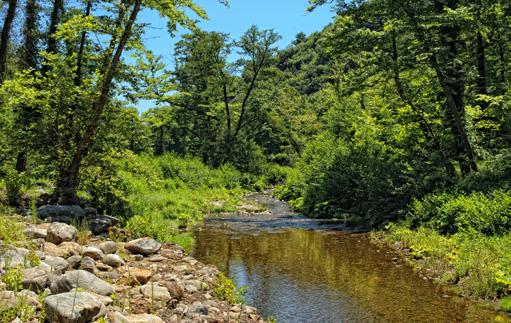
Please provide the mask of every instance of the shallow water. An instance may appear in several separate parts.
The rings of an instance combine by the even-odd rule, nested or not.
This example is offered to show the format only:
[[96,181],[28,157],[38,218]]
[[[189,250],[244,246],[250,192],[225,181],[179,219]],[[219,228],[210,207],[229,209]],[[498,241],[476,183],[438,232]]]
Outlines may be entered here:
[[212,218],[196,229],[196,244],[194,256],[203,262],[216,265],[233,279],[238,286],[248,285],[247,304],[257,307],[262,316],[276,318],[278,322],[480,322],[507,321],[507,316],[499,316],[491,311],[482,309],[479,305],[461,298],[447,295],[429,281],[424,281],[407,266],[393,261],[395,254],[391,251],[371,244],[367,234],[350,232],[337,222],[312,220],[291,212],[286,204],[264,195],[252,196],[271,210],[273,214],[242,217]]

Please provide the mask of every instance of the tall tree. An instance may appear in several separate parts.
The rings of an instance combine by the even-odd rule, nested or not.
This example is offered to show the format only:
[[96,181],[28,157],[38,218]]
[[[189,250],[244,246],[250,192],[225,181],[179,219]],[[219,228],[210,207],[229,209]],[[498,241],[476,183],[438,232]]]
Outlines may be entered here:
[[25,11],[24,38],[24,42],[22,50],[22,65],[27,68],[35,70],[38,68],[38,48],[37,44],[38,32],[38,9],[37,0],[27,0],[25,7]]
[[5,80],[7,68],[7,63],[8,51],[12,26],[16,14],[17,4],[18,4],[17,0],[8,0],[8,7],[3,26],[0,41],[0,85]]

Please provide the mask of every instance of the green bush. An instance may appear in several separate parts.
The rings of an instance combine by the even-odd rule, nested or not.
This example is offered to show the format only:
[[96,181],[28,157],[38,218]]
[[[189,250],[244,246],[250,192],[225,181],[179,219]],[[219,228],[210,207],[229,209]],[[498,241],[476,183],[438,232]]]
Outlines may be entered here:
[[453,234],[459,232],[475,232],[487,235],[498,235],[506,233],[511,227],[511,191],[497,190],[491,193],[473,193],[468,195],[452,193],[444,193],[429,195],[421,200],[414,200],[410,207],[407,220],[411,228],[416,228],[422,226],[426,226],[435,230],[442,234]]
[[[228,165],[218,169],[208,167],[196,158],[178,156],[174,154],[169,154],[158,157],[136,155],[130,152],[121,152],[102,159],[103,167],[89,167],[84,173],[82,188],[91,202],[102,211],[122,218],[131,234],[136,237],[151,236],[163,241],[179,242],[191,245],[191,239],[181,234],[183,230],[188,228],[209,213],[235,210],[235,206],[244,193],[246,187],[250,188],[255,181]],[[216,204],[212,201],[223,201]]]

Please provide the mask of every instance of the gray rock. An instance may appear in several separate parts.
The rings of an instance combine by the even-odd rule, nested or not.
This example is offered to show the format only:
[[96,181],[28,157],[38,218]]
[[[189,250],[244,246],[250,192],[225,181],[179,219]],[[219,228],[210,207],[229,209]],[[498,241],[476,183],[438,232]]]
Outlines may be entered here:
[[31,226],[27,226],[24,230],[25,236],[30,239],[46,239],[47,235],[47,230],[36,226],[30,225]]
[[103,251],[101,251],[101,249],[94,247],[86,247],[82,254],[85,256],[87,256],[95,260],[99,260],[103,259],[104,255]]
[[46,220],[53,222],[61,222],[69,224],[75,221],[82,220],[90,211],[84,209],[77,205],[46,205],[38,208],[38,215],[41,219]]
[[28,258],[29,250],[22,248],[12,248],[7,250],[0,255],[0,269],[12,268],[19,266],[26,268],[32,267]]
[[113,267],[117,268],[121,266],[125,265],[125,263],[123,259],[119,255],[113,254],[108,254],[103,258],[103,262],[108,265]]
[[125,316],[118,312],[113,313],[113,323],[163,323],[164,321],[160,318],[156,316],[148,314],[130,315]]
[[81,263],[82,257],[78,255],[76,255],[69,257],[67,260],[68,263],[70,268],[75,269],[79,268],[79,267]]
[[187,312],[187,314],[191,314],[208,315],[209,311],[207,306],[204,305],[199,302],[196,302],[194,303],[188,307]]
[[93,295],[86,292],[70,292],[61,294],[49,296],[45,299],[44,303],[46,311],[46,319],[51,322],[68,323],[84,323],[93,321],[96,318],[104,311],[104,305]]
[[161,249],[161,244],[155,240],[150,238],[142,238],[140,239],[134,240],[129,242],[125,245],[125,249],[129,251],[134,254],[151,255],[157,252]]
[[69,267],[69,263],[65,259],[60,257],[46,256],[43,262],[51,267],[51,272],[58,275],[64,273]]
[[105,215],[96,215],[88,220],[90,227],[91,232],[95,235],[100,235],[108,232],[108,229],[118,224],[119,220],[116,218],[111,216]]
[[42,266],[32,268],[22,269],[22,273],[23,277],[22,282],[23,288],[26,289],[37,292],[42,291],[48,286],[49,282],[49,275],[48,268]]
[[107,241],[102,243],[97,247],[102,250],[105,255],[111,254],[115,254],[117,250],[117,246],[115,242],[111,241]]
[[97,270],[96,266],[96,262],[91,258],[87,256],[83,257],[82,257],[79,268],[83,270],[87,271],[91,273],[95,273]]
[[70,291],[75,288],[80,288],[102,295],[107,296],[113,294],[113,289],[109,284],[95,276],[95,275],[89,272],[82,270],[78,270],[76,271],[69,272],[64,275],[59,277],[52,283],[50,287],[52,294],[56,294],[65,293]]
[[153,283],[150,283],[140,287],[140,291],[145,297],[159,301],[167,301],[171,299],[171,296],[167,288],[157,285]]
[[74,227],[64,223],[60,223],[56,222],[57,223],[53,223],[49,226],[46,240],[57,245],[63,242],[71,242],[76,240],[78,231]]

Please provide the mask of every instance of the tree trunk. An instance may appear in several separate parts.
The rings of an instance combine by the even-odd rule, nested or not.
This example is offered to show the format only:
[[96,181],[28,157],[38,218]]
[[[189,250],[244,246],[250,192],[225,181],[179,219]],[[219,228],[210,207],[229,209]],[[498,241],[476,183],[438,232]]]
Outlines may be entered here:
[[104,109],[109,100],[113,79],[116,73],[117,69],[119,63],[126,44],[130,36],[138,14],[141,8],[142,0],[137,0],[134,5],[133,9],[126,25],[114,55],[111,59],[103,75],[100,95],[93,105],[92,114],[88,121],[83,134],[77,145],[75,152],[70,163],[66,168],[61,170],[57,192],[60,204],[74,204],[77,200],[77,191],[79,183],[79,174],[82,161],[90,148],[94,134],[99,126],[100,120]]
[[25,11],[24,41],[22,56],[23,63],[25,67],[36,71],[38,62],[37,57],[38,53],[37,44],[37,23],[38,19],[37,12],[37,0],[27,0]]
[[[80,43],[79,51],[77,57],[77,67],[75,79],[75,83],[76,87],[81,85],[82,76],[82,72],[84,53],[85,45],[86,41],[87,31],[84,30],[82,33]],[[92,1],[90,0],[87,3],[86,11],[84,15],[84,17],[88,17],[90,15],[92,8]]]
[[51,15],[49,29],[48,34],[48,38],[47,51],[50,53],[56,53],[58,49],[57,46],[57,41],[54,36],[57,31],[58,26],[61,22],[64,9],[64,0],[54,0],[54,4]]
[[8,8],[4,22],[0,40],[0,86],[5,79],[6,75],[7,67],[7,59],[10,36],[10,33],[12,28],[12,24],[15,17],[17,4],[17,0],[9,0]]
[[[465,108],[464,96],[465,88],[463,77],[461,69],[456,63],[459,54],[458,48],[458,44],[460,37],[459,27],[447,23],[441,26],[439,30],[441,53],[434,53],[431,57],[436,72],[444,95],[447,102],[447,111],[450,116],[452,129],[455,139],[455,145],[456,153],[462,174],[466,175],[473,171],[477,173],[478,169],[474,154],[465,126],[464,114]],[[447,0],[447,8],[454,10],[458,8],[458,0]],[[443,2],[436,1],[436,10],[441,14],[445,11]]]

